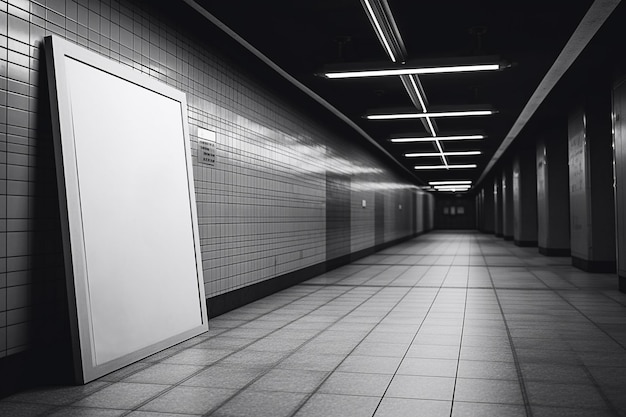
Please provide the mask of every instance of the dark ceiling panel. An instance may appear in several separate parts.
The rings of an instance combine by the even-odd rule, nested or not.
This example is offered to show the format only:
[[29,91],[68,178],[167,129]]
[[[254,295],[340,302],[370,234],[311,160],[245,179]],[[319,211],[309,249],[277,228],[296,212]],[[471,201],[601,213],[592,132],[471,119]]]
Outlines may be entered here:
[[[431,58],[439,59],[493,55],[511,63],[511,67],[497,72],[467,74],[421,75],[420,79],[430,106],[463,106],[490,105],[499,112],[495,116],[435,119],[439,133],[483,131],[488,137],[479,141],[442,142],[443,151],[482,150],[483,156],[450,156],[450,163],[478,163],[478,170],[416,171],[416,176],[424,181],[453,178],[477,179],[519,115],[521,111],[593,2],[589,0],[554,2],[542,0],[509,1],[475,0],[387,0],[407,50],[409,60]],[[249,0],[216,1],[198,0],[199,4],[299,81],[328,101],[376,140],[402,164],[412,170],[415,164],[437,163],[437,158],[404,158],[404,153],[411,151],[432,152],[435,143],[395,144],[387,140],[394,135],[416,134],[429,136],[420,120],[398,121],[372,121],[362,118],[368,111],[393,107],[411,107],[412,103],[399,77],[380,77],[369,79],[331,80],[316,75],[326,64],[390,62],[359,0],[275,0],[268,2]]]

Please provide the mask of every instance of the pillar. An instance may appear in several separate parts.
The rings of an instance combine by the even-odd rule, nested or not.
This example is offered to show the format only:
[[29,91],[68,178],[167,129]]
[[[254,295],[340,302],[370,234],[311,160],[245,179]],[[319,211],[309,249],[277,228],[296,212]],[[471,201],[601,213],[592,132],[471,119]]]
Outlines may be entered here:
[[537,246],[537,201],[536,178],[535,149],[524,148],[517,151],[513,164],[513,211],[514,241],[517,246]]
[[614,162],[615,194],[617,249],[616,253],[617,257],[617,268],[619,287],[620,291],[626,292],[626,122],[626,78],[616,83],[613,88],[614,140]]
[[589,272],[608,272],[615,271],[616,262],[615,229],[615,216],[612,167],[611,98],[608,90],[599,88],[594,92],[589,94],[584,101],[570,112],[568,122],[568,143],[571,251],[573,265]]
[[492,180],[487,180],[482,190],[483,196],[483,231],[487,233],[494,233],[494,226],[495,222],[494,217],[494,200],[493,187]]
[[497,174],[494,178],[493,183],[494,205],[494,230],[495,236],[499,237],[503,237],[503,210],[502,183],[500,174]]
[[556,129],[545,133],[538,139],[536,148],[537,184],[538,245],[540,253],[551,256],[570,256],[569,208],[568,185],[567,132],[563,129]]
[[513,198],[512,169],[512,165],[505,165],[502,171],[501,179],[502,187],[502,218],[503,236],[505,240],[513,240],[514,234]]

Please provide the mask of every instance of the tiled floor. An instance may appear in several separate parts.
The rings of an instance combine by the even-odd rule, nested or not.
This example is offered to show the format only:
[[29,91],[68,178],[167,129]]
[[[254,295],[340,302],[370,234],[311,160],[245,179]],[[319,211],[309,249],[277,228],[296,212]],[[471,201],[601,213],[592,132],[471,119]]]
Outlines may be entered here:
[[432,233],[378,253],[211,320],[211,331],[82,387],[65,387],[22,393],[0,401],[0,416],[56,415],[61,416],[152,416],[185,415],[277,417],[460,416],[485,417],[550,416],[587,417],[626,416],[626,294],[618,293],[614,274],[589,274],[569,266],[571,259],[540,256],[535,248],[518,248],[509,242],[479,233]]

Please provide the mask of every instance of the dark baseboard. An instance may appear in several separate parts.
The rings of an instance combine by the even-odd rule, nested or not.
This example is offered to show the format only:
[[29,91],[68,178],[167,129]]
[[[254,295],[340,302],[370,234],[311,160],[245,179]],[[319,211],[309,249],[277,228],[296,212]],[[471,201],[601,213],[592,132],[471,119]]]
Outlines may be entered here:
[[391,241],[376,245],[374,249],[376,253],[377,252],[393,246],[406,241],[413,239],[415,237],[412,235],[409,236],[401,238]]
[[505,235],[503,237],[505,241],[513,241],[514,239],[514,237],[513,236]]
[[572,255],[572,265],[587,272],[591,272],[606,273],[616,272],[616,261],[592,261],[586,260]]
[[381,250],[414,238],[416,236],[412,235],[381,244],[349,254],[345,255],[295,271],[213,297],[207,299],[207,311],[210,319],[285,289],[331,270],[347,264]]
[[218,316],[232,310],[260,299],[321,274],[327,271],[326,261],[305,268],[254,284],[207,299],[207,311],[210,318]]
[[375,253],[376,252],[374,247],[369,247],[371,248],[364,249],[350,254],[350,262],[353,262],[360,259]]
[[501,238],[505,236],[501,233],[495,233],[495,237],[499,237]]
[[626,277],[620,276],[618,276],[618,287],[620,292],[626,293]]
[[21,352],[0,359],[0,399],[20,391],[31,387],[32,383],[28,380],[32,375],[31,369],[32,355],[28,352]]
[[547,248],[539,246],[538,249],[539,253],[548,256],[563,257],[570,256],[571,253],[569,248]]
[[514,240],[514,244],[517,246],[522,247],[535,247],[539,244],[538,243],[537,241],[530,241]]

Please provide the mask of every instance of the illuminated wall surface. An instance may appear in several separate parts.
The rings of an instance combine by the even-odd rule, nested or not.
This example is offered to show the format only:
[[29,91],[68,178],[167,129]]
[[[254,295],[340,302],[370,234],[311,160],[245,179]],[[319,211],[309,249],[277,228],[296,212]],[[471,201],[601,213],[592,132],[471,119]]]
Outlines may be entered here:
[[[134,68],[186,93],[187,97],[206,297],[212,297],[379,244],[411,235],[418,223],[410,186],[372,153],[361,146],[357,137],[345,138],[300,110],[298,104],[284,99],[277,92],[263,86],[251,71],[226,59],[216,46],[186,33],[185,24],[166,24],[160,13],[150,10],[150,2],[140,3],[90,0],[0,1],[0,358],[54,340],[58,318],[63,316],[65,289],[54,162],[42,57],[41,42],[46,34],[55,34]],[[215,150],[215,159],[198,163],[198,135],[212,136],[199,128],[215,133],[214,142],[205,145]]]

